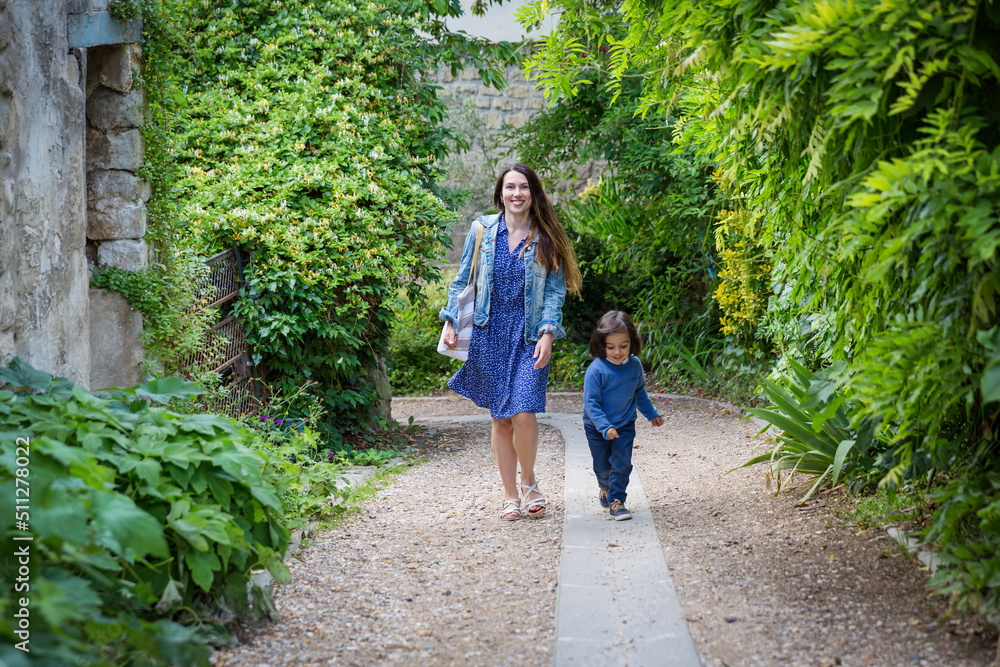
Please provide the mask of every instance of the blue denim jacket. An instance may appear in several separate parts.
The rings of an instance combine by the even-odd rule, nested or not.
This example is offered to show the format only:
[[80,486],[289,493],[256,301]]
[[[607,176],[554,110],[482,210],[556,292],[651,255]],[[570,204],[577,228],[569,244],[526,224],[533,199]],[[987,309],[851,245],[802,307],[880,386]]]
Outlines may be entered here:
[[[562,272],[547,273],[543,265],[535,262],[537,243],[535,239],[524,250],[523,257],[525,265],[525,326],[524,337],[527,344],[536,343],[544,332],[551,332],[555,339],[565,337],[565,332],[562,326],[562,308],[566,293],[565,281]],[[468,284],[478,225],[485,227],[476,270],[476,295],[473,321],[475,326],[484,326],[488,323],[496,241],[501,213],[480,217],[473,223],[465,241],[458,274],[448,289],[448,304],[439,312],[439,317],[456,325],[458,295]]]

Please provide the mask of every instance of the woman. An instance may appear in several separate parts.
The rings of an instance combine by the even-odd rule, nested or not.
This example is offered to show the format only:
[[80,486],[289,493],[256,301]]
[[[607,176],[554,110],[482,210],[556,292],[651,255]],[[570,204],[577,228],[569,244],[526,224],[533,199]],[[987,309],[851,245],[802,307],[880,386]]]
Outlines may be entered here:
[[538,440],[536,413],[545,411],[548,366],[553,340],[564,336],[561,311],[567,290],[578,293],[582,279],[567,235],[558,221],[535,172],[524,164],[519,163],[503,168],[495,186],[494,203],[500,213],[479,218],[473,224],[465,242],[459,272],[449,289],[447,306],[441,310],[440,317],[445,320],[445,344],[453,348],[456,343],[457,296],[468,284],[478,230],[482,228],[476,275],[474,323],[468,360],[449,382],[449,387],[492,413],[492,447],[504,487],[504,504],[499,518],[512,521],[522,517],[520,497],[515,481],[519,462],[527,517],[538,518],[544,514],[547,502],[535,478],[534,469]]

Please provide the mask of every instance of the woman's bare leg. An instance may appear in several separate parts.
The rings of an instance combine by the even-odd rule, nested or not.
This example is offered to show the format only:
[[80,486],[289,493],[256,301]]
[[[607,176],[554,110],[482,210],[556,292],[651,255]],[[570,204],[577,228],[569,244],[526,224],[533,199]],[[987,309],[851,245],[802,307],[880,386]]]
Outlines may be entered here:
[[516,484],[516,477],[518,457],[514,444],[514,430],[511,418],[492,419],[491,445],[504,488],[504,500],[519,499],[519,493]]
[[[538,425],[535,413],[516,413],[512,418],[513,432],[513,448],[516,452],[520,467],[521,484],[526,487],[536,483],[534,468],[537,454],[538,442]],[[542,497],[539,493],[533,491],[525,497],[526,506],[530,504],[530,500]]]

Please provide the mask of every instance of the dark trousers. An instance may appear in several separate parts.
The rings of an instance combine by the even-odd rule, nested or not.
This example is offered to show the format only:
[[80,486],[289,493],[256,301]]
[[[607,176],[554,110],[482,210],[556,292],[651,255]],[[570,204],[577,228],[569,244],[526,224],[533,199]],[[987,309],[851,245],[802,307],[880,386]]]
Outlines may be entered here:
[[600,487],[608,491],[608,501],[619,500],[624,503],[626,499],[626,492],[632,467],[632,450],[635,433],[635,424],[634,420],[617,430],[619,437],[609,441],[593,425],[585,423],[585,431],[593,460],[593,468]]

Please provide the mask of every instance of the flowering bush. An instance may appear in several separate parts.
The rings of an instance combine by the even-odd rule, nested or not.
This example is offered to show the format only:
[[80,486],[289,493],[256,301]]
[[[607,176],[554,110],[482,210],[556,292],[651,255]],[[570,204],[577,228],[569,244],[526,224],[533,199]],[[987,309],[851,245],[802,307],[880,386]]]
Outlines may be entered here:
[[436,161],[446,153],[447,132],[439,126],[446,112],[432,85],[419,75],[464,53],[480,69],[484,82],[501,86],[499,70],[478,56],[486,45],[451,35],[430,46],[416,31],[440,36],[443,29],[434,12],[457,14],[457,3],[398,2],[385,5],[326,0],[306,4],[268,0],[252,0],[236,4],[199,3],[189,7],[193,57],[182,76],[190,106],[180,148],[185,219],[189,221],[190,243],[208,253],[235,243],[253,251],[253,263],[238,313],[247,323],[247,337],[273,388],[290,394],[310,379],[312,389],[292,411],[306,411],[309,399],[319,397],[327,413],[318,425],[328,446],[341,446],[345,434],[371,428],[377,395],[372,370],[382,361],[400,288],[416,298],[418,282],[438,275],[432,261],[440,254],[452,216],[436,184]]

